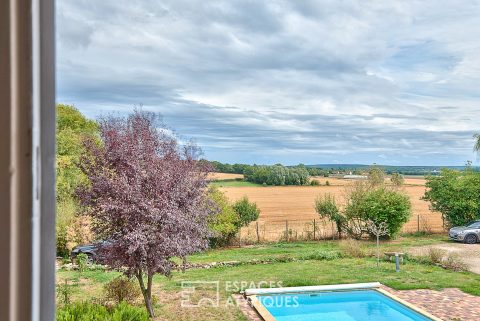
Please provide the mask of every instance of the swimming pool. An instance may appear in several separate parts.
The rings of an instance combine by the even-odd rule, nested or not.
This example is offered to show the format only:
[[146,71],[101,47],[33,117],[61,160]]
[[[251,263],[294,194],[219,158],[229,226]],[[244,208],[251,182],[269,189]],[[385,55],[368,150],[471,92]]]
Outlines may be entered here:
[[437,321],[438,319],[394,297],[374,284],[361,284],[355,287],[355,285],[341,286],[338,290],[331,286],[324,290],[318,290],[319,287],[306,287],[298,288],[297,291],[287,288],[262,292],[251,297],[254,306],[266,321],[385,321]]

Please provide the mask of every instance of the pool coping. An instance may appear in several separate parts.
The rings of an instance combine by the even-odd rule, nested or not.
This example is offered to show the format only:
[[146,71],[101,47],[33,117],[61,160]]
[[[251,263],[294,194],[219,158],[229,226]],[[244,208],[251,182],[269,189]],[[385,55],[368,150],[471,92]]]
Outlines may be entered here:
[[260,301],[256,296],[276,294],[299,293],[303,293],[323,291],[336,291],[372,289],[403,305],[416,312],[434,321],[443,321],[443,320],[412,304],[381,288],[382,284],[378,282],[371,283],[346,284],[332,285],[313,286],[297,287],[276,288],[260,289],[249,289],[245,290],[245,297],[249,303],[257,312],[264,321],[277,321],[268,310]]

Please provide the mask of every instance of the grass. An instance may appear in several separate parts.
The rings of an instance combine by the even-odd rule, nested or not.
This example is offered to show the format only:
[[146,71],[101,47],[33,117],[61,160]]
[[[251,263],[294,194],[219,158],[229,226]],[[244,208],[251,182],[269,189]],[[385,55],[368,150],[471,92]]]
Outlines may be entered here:
[[[212,250],[189,257],[189,261],[199,263],[226,261],[248,261],[254,259],[261,260],[284,257],[313,258],[305,261],[225,267],[189,270],[185,273],[175,272],[168,278],[158,275],[154,279],[154,294],[160,298],[156,308],[158,316],[157,320],[218,320],[218,315],[222,315],[222,320],[233,321],[241,321],[245,320],[237,308],[230,303],[230,295],[245,288],[263,286],[270,283],[274,286],[297,286],[378,281],[397,290],[416,289],[440,289],[454,287],[468,293],[480,296],[480,275],[467,272],[453,272],[436,266],[410,261],[401,266],[401,272],[396,274],[394,263],[382,262],[377,270],[375,258],[340,258],[332,260],[318,260],[314,253],[331,253],[339,251],[338,241],[321,241],[317,242],[285,243],[269,244],[237,248]],[[88,271],[81,274],[75,271],[67,271],[59,270],[58,275],[58,283],[67,278],[73,283],[73,300],[87,300],[92,298],[101,298],[103,285],[118,275],[118,272]],[[219,282],[220,296],[220,308],[204,307],[199,309],[180,308],[182,285],[182,281],[208,281]],[[406,249],[417,246],[437,244],[446,238],[439,236],[403,236],[393,241],[382,243],[382,250],[393,249]],[[210,296],[215,293],[210,289],[199,289],[199,293]],[[364,248],[373,250],[375,245],[371,242],[361,242]]]
[[255,183],[254,183],[243,180],[229,179],[225,179],[227,180],[217,180],[210,182],[210,185],[218,187],[258,187],[263,185]]
[[[242,262],[249,261],[253,259],[262,260],[282,257],[286,255],[297,258],[313,255],[319,251],[334,251],[339,250],[338,241],[330,241],[316,241],[288,243],[271,243],[237,248],[217,249],[211,250],[198,254],[189,257],[189,262],[194,263],[202,263],[226,261],[238,261]],[[419,236],[405,235],[391,241],[381,241],[382,250],[393,250],[406,251],[409,247],[430,245],[448,241],[444,235]],[[361,244],[367,248],[375,248],[375,243],[368,241],[362,241]]]

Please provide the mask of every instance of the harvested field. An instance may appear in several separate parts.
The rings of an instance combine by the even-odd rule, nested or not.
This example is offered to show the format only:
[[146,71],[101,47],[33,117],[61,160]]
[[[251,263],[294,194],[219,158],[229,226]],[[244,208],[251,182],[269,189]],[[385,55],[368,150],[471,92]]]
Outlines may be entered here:
[[[276,241],[286,237],[285,231],[289,230],[289,238],[308,239],[313,238],[313,220],[315,219],[316,228],[315,237],[331,237],[334,226],[329,222],[324,222],[320,220],[314,209],[314,202],[317,196],[327,193],[335,196],[338,201],[342,204],[345,194],[345,190],[352,181],[334,178],[326,178],[322,177],[318,180],[323,184],[328,180],[331,186],[289,186],[263,187],[222,187],[221,189],[232,202],[244,196],[257,203],[261,211],[258,224],[259,234],[255,223],[242,230],[242,237],[271,241]],[[441,213],[431,212],[428,203],[420,199],[425,193],[424,179],[406,179],[406,184],[402,188],[410,197],[413,209],[410,221],[405,224],[402,231],[407,233],[420,231],[429,232],[443,232]]]
[[243,178],[243,175],[241,174],[222,173],[210,173],[207,178],[207,179],[212,180],[225,180],[230,179]]

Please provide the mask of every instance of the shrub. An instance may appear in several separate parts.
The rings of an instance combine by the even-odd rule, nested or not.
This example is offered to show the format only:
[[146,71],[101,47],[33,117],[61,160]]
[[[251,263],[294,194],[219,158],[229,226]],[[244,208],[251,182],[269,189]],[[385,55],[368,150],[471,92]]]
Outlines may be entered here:
[[404,183],[404,179],[403,175],[402,175],[398,173],[393,173],[391,176],[390,180],[393,185],[397,187],[399,187],[403,185]]
[[446,253],[446,251],[440,249],[434,248],[428,248],[427,255],[428,261],[432,264],[441,264]]
[[64,305],[66,305],[70,304],[71,300],[72,289],[70,285],[69,284],[67,279],[65,279],[63,284],[59,284],[57,287],[57,297],[60,303]]
[[411,204],[408,196],[401,192],[390,189],[384,186],[373,188],[367,188],[358,186],[356,190],[350,195],[348,204],[345,209],[346,220],[350,223],[355,222],[362,222],[356,231],[352,227],[349,231],[353,234],[359,233],[361,235],[366,232],[371,236],[375,236],[365,228],[365,223],[370,220],[376,223],[384,222],[387,226],[389,236],[393,237],[399,232],[401,228],[408,220],[411,214]]
[[126,302],[132,304],[141,294],[140,290],[135,282],[128,278],[124,276],[120,276],[107,283],[104,288],[105,297],[107,301],[112,301],[118,304],[122,302]]
[[222,246],[228,244],[237,233],[241,225],[240,217],[230,204],[226,196],[216,187],[210,187],[208,191],[209,197],[212,202],[211,206],[215,208],[212,210],[215,214],[209,217],[208,226],[212,234],[210,238],[210,246],[215,247]]
[[340,241],[339,246],[343,254],[349,257],[358,258],[362,258],[366,256],[367,256],[367,254],[361,243],[359,241],[352,239],[348,239]]
[[238,226],[239,227],[247,226],[250,222],[255,221],[259,218],[260,211],[255,203],[251,203],[245,195],[244,197],[234,203],[233,208],[239,217]]
[[77,255],[76,260],[78,267],[79,272],[83,272],[87,270],[88,258],[87,254],[83,253],[79,253],[81,254]]
[[386,175],[383,169],[377,166],[373,166],[369,169],[368,174],[368,181],[371,186],[380,186],[384,184]]
[[310,185],[313,186],[319,186],[320,184],[320,182],[318,180],[314,179],[313,179],[310,181]]
[[326,186],[330,186],[331,185],[328,179],[325,184]]
[[147,312],[141,308],[132,306],[125,303],[121,303],[111,308],[106,307],[98,304],[84,302],[82,303],[78,303],[66,305],[66,306],[57,310],[57,321],[150,321]]
[[307,254],[301,257],[302,260],[317,260],[321,261],[324,260],[328,261],[338,259],[342,257],[341,253],[336,251],[319,251],[309,254]]
[[433,176],[427,177],[427,182],[426,184],[427,190],[423,198],[429,201],[433,210],[441,212],[445,220],[449,225],[456,226],[466,225],[469,222],[480,218],[480,173],[467,168],[464,172],[446,169],[442,171],[440,176]]
[[341,236],[344,227],[345,221],[345,217],[340,211],[336,203],[334,196],[326,194],[322,197],[318,197],[315,201],[315,209],[321,218],[328,219],[336,223],[336,225],[339,236]]
[[458,272],[467,271],[468,269],[468,265],[456,254],[452,253],[451,252],[443,262],[442,266],[446,269]]

